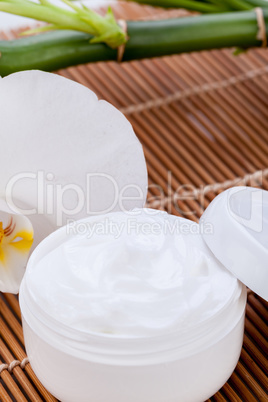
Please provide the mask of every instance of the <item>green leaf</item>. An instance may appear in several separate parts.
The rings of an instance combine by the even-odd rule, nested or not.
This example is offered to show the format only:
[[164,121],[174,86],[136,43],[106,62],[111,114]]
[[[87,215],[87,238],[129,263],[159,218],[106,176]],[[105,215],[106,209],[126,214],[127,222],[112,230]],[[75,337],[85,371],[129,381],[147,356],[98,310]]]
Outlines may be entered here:
[[50,24],[52,25],[47,25],[40,27],[39,27],[32,29],[27,30],[20,33],[20,36],[24,36],[31,35],[35,34],[49,31],[57,29],[57,27],[58,26]]

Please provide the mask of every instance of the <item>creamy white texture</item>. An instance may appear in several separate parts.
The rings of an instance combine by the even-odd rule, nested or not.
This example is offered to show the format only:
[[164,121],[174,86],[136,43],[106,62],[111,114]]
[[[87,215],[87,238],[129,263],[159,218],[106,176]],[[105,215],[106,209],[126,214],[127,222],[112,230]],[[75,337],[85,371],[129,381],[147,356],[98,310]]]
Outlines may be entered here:
[[156,335],[193,326],[212,316],[227,304],[239,285],[237,279],[224,268],[210,252],[199,233],[200,227],[196,223],[160,212],[149,210],[137,210],[132,213],[115,213],[100,217],[90,218],[69,228],[70,233],[62,244],[41,259],[27,274],[27,282],[36,303],[55,319],[75,329],[92,332],[113,334],[118,336],[137,337]]

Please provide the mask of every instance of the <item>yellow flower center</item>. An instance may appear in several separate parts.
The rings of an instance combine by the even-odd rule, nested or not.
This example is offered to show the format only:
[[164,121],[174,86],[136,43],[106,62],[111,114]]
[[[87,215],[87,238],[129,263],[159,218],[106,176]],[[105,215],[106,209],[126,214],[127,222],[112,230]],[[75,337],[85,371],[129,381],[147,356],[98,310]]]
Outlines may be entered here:
[[5,234],[4,233],[3,224],[4,223],[0,222],[0,247],[3,240]]

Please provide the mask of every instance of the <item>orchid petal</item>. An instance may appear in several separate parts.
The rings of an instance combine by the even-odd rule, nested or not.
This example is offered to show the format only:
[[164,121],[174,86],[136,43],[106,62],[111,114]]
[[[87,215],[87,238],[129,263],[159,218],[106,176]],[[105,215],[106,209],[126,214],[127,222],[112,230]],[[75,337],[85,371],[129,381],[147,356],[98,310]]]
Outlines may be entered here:
[[34,247],[49,234],[70,220],[75,221],[91,215],[143,207],[146,199],[148,182],[146,165],[142,147],[134,133],[132,127],[123,114],[107,102],[99,100],[93,92],[84,86],[55,74],[38,71],[27,71],[13,74],[0,80],[0,111],[1,131],[5,134],[1,140],[0,157],[2,168],[0,172],[0,195],[5,195],[8,201],[21,208],[21,213],[28,216],[34,226],[35,240]]

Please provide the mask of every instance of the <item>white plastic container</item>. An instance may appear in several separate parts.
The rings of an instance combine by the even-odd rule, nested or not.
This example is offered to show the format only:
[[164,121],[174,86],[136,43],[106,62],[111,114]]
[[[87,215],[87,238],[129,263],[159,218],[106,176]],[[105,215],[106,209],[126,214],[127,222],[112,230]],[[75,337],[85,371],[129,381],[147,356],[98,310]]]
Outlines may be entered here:
[[[240,283],[218,312],[207,319],[202,320],[196,325],[194,321],[185,332],[179,329],[174,331],[142,337],[126,337],[80,330],[65,325],[54,318],[38,305],[38,298],[34,298],[27,277],[42,258],[66,239],[66,228],[61,228],[42,242],[33,253],[20,289],[20,301],[26,349],[33,369],[44,386],[56,397],[65,402],[179,402],[202,402],[218,391],[232,374],[240,355],[243,339],[246,298],[246,287]],[[217,203],[229,203],[232,194],[228,192],[214,201],[204,216],[203,221],[210,222]],[[208,244],[217,234],[217,224],[212,237],[204,236]],[[256,242],[255,246],[265,252],[262,242]],[[220,251],[219,243],[224,248],[221,237],[217,245]],[[223,211],[222,221],[227,222]],[[252,238],[253,243],[257,240]]]

